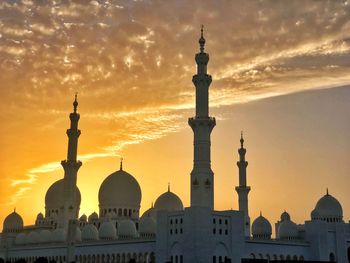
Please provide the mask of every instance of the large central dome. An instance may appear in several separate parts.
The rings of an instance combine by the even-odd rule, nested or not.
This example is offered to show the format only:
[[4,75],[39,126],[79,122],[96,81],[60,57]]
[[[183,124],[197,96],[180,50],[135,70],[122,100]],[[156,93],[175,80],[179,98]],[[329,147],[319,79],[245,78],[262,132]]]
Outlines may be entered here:
[[113,173],[106,178],[101,185],[98,196],[99,200],[100,212],[100,216],[113,211],[119,216],[130,216],[139,210],[141,201],[141,190],[139,185],[136,179],[132,175],[121,169]]
[[[48,189],[46,193],[45,200],[46,216],[48,216],[53,212],[57,213],[64,204],[64,179],[60,179],[51,185],[49,189]],[[79,190],[77,186],[76,189],[75,206],[79,209],[81,201],[81,195]]]

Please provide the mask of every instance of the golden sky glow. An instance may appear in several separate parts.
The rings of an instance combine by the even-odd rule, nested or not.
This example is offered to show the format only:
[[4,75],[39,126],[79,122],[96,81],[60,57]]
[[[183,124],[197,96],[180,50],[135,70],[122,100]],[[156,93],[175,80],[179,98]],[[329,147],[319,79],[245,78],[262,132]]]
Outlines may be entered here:
[[350,214],[350,196],[348,191],[350,167],[349,120],[350,107],[345,99],[350,96],[350,1],[195,1],[179,0],[170,1],[56,0],[8,0],[0,2],[0,187],[0,221],[15,207],[24,218],[26,224],[33,223],[37,213],[44,210],[44,196],[48,187],[64,175],[59,161],[66,158],[67,139],[64,131],[68,128],[74,92],[79,92],[80,128],[82,132],[79,143],[79,158],[84,163],[79,172],[78,184],[82,194],[81,212],[89,214],[98,210],[97,191],[104,178],[117,169],[120,155],[125,159],[125,169],[136,177],[142,188],[142,212],[167,188],[167,183],[171,181],[171,189],[181,197],[185,205],[189,204],[189,175],[192,165],[192,131],[187,125],[187,118],[193,116],[194,90],[191,79],[195,71],[194,55],[198,49],[199,25],[205,24],[206,49],[210,55],[209,72],[213,77],[210,93],[211,114],[219,120],[212,136],[212,159],[215,176],[215,205],[217,209],[237,208],[237,197],[233,187],[237,184],[237,150],[240,130],[244,130],[247,138],[248,181],[252,188],[250,203],[252,218],[261,211],[274,222],[285,208],[298,223],[307,218],[315,203],[327,187],[342,203],[347,221]]

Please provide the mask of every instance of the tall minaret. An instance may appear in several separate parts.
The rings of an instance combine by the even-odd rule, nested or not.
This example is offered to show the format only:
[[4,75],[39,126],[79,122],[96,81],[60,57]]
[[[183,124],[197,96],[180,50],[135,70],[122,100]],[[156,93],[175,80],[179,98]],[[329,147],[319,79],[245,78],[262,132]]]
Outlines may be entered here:
[[64,169],[64,184],[63,197],[64,203],[62,209],[61,207],[63,213],[61,213],[62,217],[60,217],[60,227],[68,228],[68,221],[71,219],[75,219],[78,217],[79,209],[76,204],[76,193],[77,173],[82,163],[81,161],[77,161],[77,157],[78,139],[81,133],[81,132],[78,128],[78,122],[81,116],[77,112],[77,108],[78,104],[77,99],[77,93],[75,99],[73,103],[73,111],[70,115],[70,127],[66,133],[68,137],[68,145],[67,160],[60,161]]
[[199,40],[200,52],[196,54],[195,58],[197,65],[197,74],[193,76],[192,82],[194,83],[196,90],[196,116],[192,118],[189,118],[188,122],[194,133],[194,166],[191,175],[191,206],[196,206],[207,207],[213,210],[214,206],[214,198],[213,194],[214,182],[213,177],[214,173],[211,169],[211,162],[210,153],[211,141],[210,136],[212,130],[216,124],[215,118],[209,116],[209,108],[208,93],[212,78],[211,76],[207,74],[207,66],[209,59],[209,54],[204,52],[205,40],[203,36],[203,25],[201,28],[201,36]]
[[251,188],[247,184],[246,173],[246,169],[248,165],[248,163],[245,159],[246,150],[244,146],[243,132],[242,131],[240,142],[241,146],[238,150],[239,155],[240,159],[237,163],[237,165],[239,169],[239,184],[240,185],[235,188],[238,194],[239,200],[239,211],[243,211],[245,216],[245,232],[246,236],[250,236],[250,222],[248,206],[248,195]]

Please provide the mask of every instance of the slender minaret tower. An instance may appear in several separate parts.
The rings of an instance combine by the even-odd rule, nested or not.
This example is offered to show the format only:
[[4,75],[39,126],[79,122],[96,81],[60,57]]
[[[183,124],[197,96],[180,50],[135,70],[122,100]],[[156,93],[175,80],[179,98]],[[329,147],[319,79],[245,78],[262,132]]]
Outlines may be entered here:
[[62,208],[63,210],[62,216],[60,219],[60,227],[67,228],[68,226],[68,221],[72,219],[78,218],[79,208],[76,203],[76,193],[77,173],[82,163],[81,161],[77,161],[77,155],[78,139],[81,133],[81,132],[78,128],[78,122],[81,116],[77,112],[77,108],[78,104],[77,99],[77,93],[75,99],[73,103],[73,111],[70,115],[70,127],[67,131],[68,141],[68,147],[67,160],[61,161],[61,164],[64,169],[64,184],[63,197],[64,203]]
[[239,169],[239,184],[240,185],[235,188],[238,194],[239,202],[239,211],[243,211],[245,216],[245,232],[246,236],[250,237],[250,222],[248,206],[248,195],[251,188],[247,184],[246,173],[246,169],[248,165],[248,163],[245,159],[246,150],[244,146],[243,132],[242,131],[240,142],[241,146],[238,150],[239,155],[240,159],[237,163],[237,165]]
[[195,58],[197,65],[197,74],[193,76],[192,80],[196,89],[196,117],[190,118],[188,122],[194,133],[194,166],[191,175],[191,206],[196,206],[207,207],[213,210],[214,206],[214,199],[213,192],[214,182],[213,177],[214,173],[211,169],[211,160],[210,153],[211,141],[210,136],[212,130],[216,124],[215,118],[209,117],[209,103],[208,99],[209,87],[212,81],[212,77],[207,74],[207,66],[209,59],[209,54],[204,52],[205,40],[203,36],[203,25],[201,31],[201,36],[199,40],[200,52],[196,54]]

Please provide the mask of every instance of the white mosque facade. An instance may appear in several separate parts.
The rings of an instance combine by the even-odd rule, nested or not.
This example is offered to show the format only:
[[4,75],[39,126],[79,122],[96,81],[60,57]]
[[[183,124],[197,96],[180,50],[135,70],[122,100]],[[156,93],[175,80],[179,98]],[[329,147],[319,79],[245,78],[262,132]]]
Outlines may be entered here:
[[120,169],[107,177],[102,183],[98,194],[99,212],[78,217],[81,198],[80,192],[76,184],[78,171],[82,163],[77,160],[78,139],[80,135],[78,124],[80,116],[77,112],[77,99],[73,102],[74,110],[70,115],[71,127],[67,130],[68,142],[68,150],[67,159],[61,162],[64,169],[64,178],[51,185],[45,196],[45,214],[38,213],[35,224],[24,226],[21,216],[15,211],[5,218],[1,235],[0,258],[13,263],[22,258],[31,263],[42,257],[59,262],[104,263],[130,262],[189,263],[243,262],[248,260],[261,259],[268,261],[334,261],[342,263],[350,262],[350,223],[344,223],[342,205],[328,192],[317,202],[310,219],[301,224],[294,223],[287,212],[283,212],[280,219],[275,225],[275,237],[272,237],[272,225],[262,214],[250,224],[248,204],[248,196],[250,188],[247,184],[246,170],[248,163],[245,158],[246,151],[242,135],[240,142],[238,168],[239,184],[236,188],[239,202],[239,210],[214,211],[214,174],[211,168],[210,134],[216,123],[215,118],[209,116],[209,88],[212,78],[206,73],[209,56],[204,50],[205,41],[202,29],[200,41],[200,51],[196,54],[197,72],[193,77],[196,93],[196,114],[188,122],[194,133],[194,161],[190,179],[191,202],[189,207],[184,208],[181,199],[169,189],[158,197],[154,205],[140,216],[141,187],[132,175],[123,170],[122,163]]

